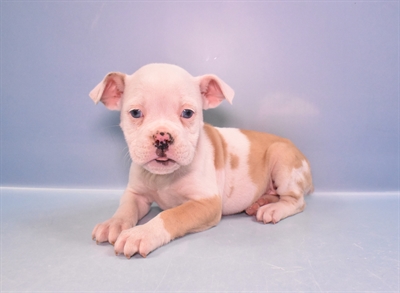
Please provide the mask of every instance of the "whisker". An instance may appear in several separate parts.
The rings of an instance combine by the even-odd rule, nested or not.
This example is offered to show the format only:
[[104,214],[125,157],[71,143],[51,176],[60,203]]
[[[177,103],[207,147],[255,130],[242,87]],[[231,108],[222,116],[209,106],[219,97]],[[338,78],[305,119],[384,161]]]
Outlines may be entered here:
[[131,163],[131,159],[128,147],[127,146],[121,151],[125,152],[124,156],[123,157],[123,162],[127,165],[129,166]]

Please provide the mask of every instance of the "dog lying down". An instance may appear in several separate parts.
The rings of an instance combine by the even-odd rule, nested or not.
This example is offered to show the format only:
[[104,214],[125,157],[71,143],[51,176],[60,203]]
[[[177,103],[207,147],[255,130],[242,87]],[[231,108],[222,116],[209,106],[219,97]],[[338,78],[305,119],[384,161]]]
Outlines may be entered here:
[[[250,215],[255,215],[257,221],[274,224],[287,217],[300,212],[305,208],[304,195],[311,193],[313,188],[309,161],[289,140],[270,134],[231,128],[217,128],[203,122],[202,110],[216,107],[225,99],[231,103],[235,92],[216,75],[192,76],[182,68],[168,64],[148,64],[131,75],[111,71],[89,94],[95,103],[102,102],[108,109],[121,111],[121,125],[132,161],[128,184],[115,214],[108,220],[95,226],[91,236],[99,243],[107,241],[114,245],[115,254],[123,254],[128,258],[137,253],[145,257],[152,251],[176,238],[189,233],[203,231],[218,224],[222,216],[246,211]],[[153,201],[164,211],[145,224],[136,226],[139,220],[147,214]]]

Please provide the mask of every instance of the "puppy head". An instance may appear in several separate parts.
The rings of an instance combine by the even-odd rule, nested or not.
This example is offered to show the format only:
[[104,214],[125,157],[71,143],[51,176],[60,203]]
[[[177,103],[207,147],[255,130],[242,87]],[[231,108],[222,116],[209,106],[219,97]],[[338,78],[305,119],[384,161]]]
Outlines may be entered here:
[[115,72],[110,73],[91,91],[89,95],[95,103],[102,102],[109,110],[121,110],[121,126],[128,146],[132,161],[154,174],[168,174],[174,172],[182,166],[187,166],[192,162],[195,153],[200,132],[203,125],[202,109],[207,109],[216,107],[226,98],[231,104],[234,94],[233,90],[215,75],[206,75],[194,77],[178,66],[166,64],[151,64],[143,67],[131,75]]

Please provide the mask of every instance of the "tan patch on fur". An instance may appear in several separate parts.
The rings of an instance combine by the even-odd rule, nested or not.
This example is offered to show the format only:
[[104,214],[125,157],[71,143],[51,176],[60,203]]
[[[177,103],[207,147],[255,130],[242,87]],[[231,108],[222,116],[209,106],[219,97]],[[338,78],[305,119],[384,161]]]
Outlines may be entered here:
[[232,170],[237,169],[239,164],[239,157],[237,155],[230,153],[230,165]]
[[214,197],[197,200],[191,200],[181,205],[171,209],[163,211],[160,216],[164,223],[164,227],[171,236],[171,240],[189,233],[202,231],[216,225],[220,221],[222,213],[222,199],[218,196],[214,196]]
[[225,165],[225,163],[227,159],[227,145],[224,139],[217,129],[216,129],[212,126],[208,124],[204,124],[204,129],[212,144],[214,149],[214,164],[216,169],[222,169]]
[[[308,162],[304,155],[296,148],[290,140],[270,134],[257,132],[253,131],[241,130],[242,133],[246,135],[250,142],[250,151],[248,159],[249,169],[249,175],[252,180],[258,187],[256,198],[264,194],[267,189],[269,180],[277,178],[269,178],[279,173],[290,171],[283,168],[287,167],[291,167],[296,169],[302,167],[302,161],[305,160]],[[309,193],[313,190],[312,183],[311,173],[306,173],[304,182],[299,182],[299,184],[305,193]],[[288,194],[288,196],[292,196],[296,199],[303,195],[295,195]]]
[[264,133],[253,131],[243,130],[239,130],[249,139],[250,145],[250,149],[248,159],[249,171],[249,175],[252,180],[252,182],[258,186],[258,191],[256,197],[261,196],[266,190],[269,180],[270,170],[270,161],[271,157],[268,151],[273,143],[280,142],[286,142],[287,140],[271,134]]

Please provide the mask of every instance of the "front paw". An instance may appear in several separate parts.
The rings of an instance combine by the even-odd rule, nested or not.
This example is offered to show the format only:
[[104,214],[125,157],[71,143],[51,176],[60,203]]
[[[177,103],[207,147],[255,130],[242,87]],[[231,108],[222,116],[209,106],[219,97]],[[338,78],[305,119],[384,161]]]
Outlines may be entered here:
[[121,232],[130,228],[133,226],[133,222],[119,218],[110,218],[110,219],[102,223],[96,225],[92,232],[92,239],[99,243],[109,241],[113,246]]
[[122,232],[115,243],[114,247],[116,255],[124,254],[128,259],[138,252],[142,257],[146,257],[150,252],[163,245],[171,241],[170,234],[163,228],[162,220],[156,217],[149,222],[143,225],[137,226]]

